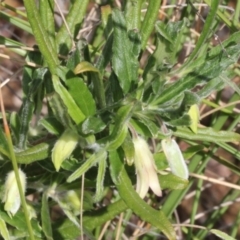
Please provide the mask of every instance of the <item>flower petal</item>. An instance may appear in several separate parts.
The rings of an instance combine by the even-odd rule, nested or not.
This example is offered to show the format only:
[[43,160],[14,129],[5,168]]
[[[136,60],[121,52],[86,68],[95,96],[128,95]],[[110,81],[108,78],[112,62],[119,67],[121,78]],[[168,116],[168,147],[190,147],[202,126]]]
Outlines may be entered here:
[[149,187],[149,180],[147,172],[145,169],[141,169],[143,170],[137,172],[137,180],[136,191],[142,199],[145,197],[148,191]]
[[162,193],[158,177],[156,172],[154,173],[155,172],[150,172],[152,173],[148,174],[149,178],[149,186],[154,193],[154,194],[158,196],[162,196]]

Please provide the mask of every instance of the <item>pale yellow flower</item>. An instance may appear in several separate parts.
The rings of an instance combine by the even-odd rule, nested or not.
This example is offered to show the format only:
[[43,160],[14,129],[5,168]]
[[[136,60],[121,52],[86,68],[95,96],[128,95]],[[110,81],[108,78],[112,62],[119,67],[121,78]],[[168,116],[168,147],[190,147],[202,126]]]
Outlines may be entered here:
[[141,196],[139,197],[144,198],[148,192],[149,186],[153,192],[158,196],[162,196],[162,193],[159,181],[153,156],[146,141],[142,138],[141,137],[137,137],[133,139],[133,140],[135,151],[135,155],[134,159],[136,171],[137,179],[136,191]]

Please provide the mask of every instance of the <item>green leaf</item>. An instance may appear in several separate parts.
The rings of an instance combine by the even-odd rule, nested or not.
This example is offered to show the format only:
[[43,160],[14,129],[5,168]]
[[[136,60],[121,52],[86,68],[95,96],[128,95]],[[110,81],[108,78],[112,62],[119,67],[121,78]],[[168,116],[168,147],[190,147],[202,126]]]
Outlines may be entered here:
[[136,104],[132,103],[128,103],[130,104],[120,107],[117,113],[115,120],[115,124],[111,134],[108,136],[98,141],[99,144],[105,144],[107,148],[107,150],[114,150],[121,146],[125,139],[127,135],[128,131],[128,127],[127,125],[133,113],[133,111],[136,106]]
[[[156,49],[153,55],[153,57],[157,58],[156,60],[158,64],[162,67],[167,64],[171,66],[176,63],[178,56],[178,51],[180,51],[182,46],[182,36],[185,30],[187,23],[187,19],[183,19],[185,20],[174,22],[169,21],[167,25],[160,21],[155,24],[156,30],[158,32],[157,39],[157,45],[158,49]],[[158,52],[161,51],[161,55],[157,55]]]
[[130,119],[130,123],[134,128],[137,133],[143,136],[148,137],[152,137],[152,135],[148,127],[144,124],[138,120],[132,119]]
[[195,140],[206,141],[215,143],[217,138],[218,143],[219,142],[239,142],[240,140],[240,134],[234,132],[228,131],[216,131],[213,129],[209,127],[207,128],[199,128],[197,133],[196,134],[191,131],[190,129],[183,127],[178,127],[176,132],[173,133],[175,136],[191,140]]
[[[106,106],[105,93],[103,79],[98,69],[94,67],[91,63],[86,61],[81,61],[83,62],[78,63],[74,70],[74,73],[77,74],[82,73],[89,72],[89,81],[93,83],[93,96],[92,96],[89,90],[83,81],[81,81],[82,83],[77,82],[78,87],[77,85],[76,87],[78,88],[80,92],[83,90],[83,95],[84,93],[83,97],[79,97],[79,95],[75,88],[69,86],[70,90],[71,93],[72,91],[72,95],[77,103],[81,107],[86,111],[87,109],[85,105],[84,101],[90,100],[90,109],[95,112],[95,108],[96,108],[93,98],[94,95],[96,102],[100,107],[100,108],[104,108]],[[60,75],[62,72],[66,72],[66,71],[62,66],[59,70]],[[64,81],[67,83],[68,85],[68,81]],[[82,88],[83,86],[83,89],[79,89],[80,88]],[[73,79],[75,79],[74,76]],[[64,74],[67,75],[66,73]],[[84,84],[85,86],[82,85]]]
[[38,11],[38,8],[35,1],[33,0],[24,0],[24,5],[27,13],[28,19],[32,28],[33,33],[38,44],[40,50],[44,57],[44,58],[47,63],[50,70],[53,75],[56,71],[56,67],[59,61],[58,62],[57,52],[52,45],[47,32],[43,24],[42,23],[40,15]]
[[83,173],[87,172],[90,168],[96,164],[97,162],[102,161],[102,160],[107,158],[107,153],[103,148],[96,153],[92,154],[90,158],[89,158],[74,172],[68,177],[67,182],[69,182],[69,183],[80,177]]
[[188,58],[185,62],[181,67],[182,68],[186,67],[198,54],[200,51],[200,50],[209,36],[212,31],[212,24],[213,26],[215,16],[218,9],[219,2],[221,1],[217,0],[216,0],[211,3],[211,5],[210,10],[207,16],[207,18],[204,24],[204,26],[201,32],[201,34],[194,49]]
[[[50,106],[53,114],[55,118],[56,118],[58,122],[67,128],[67,127],[71,127],[73,125],[71,120],[68,114],[67,108],[64,104],[58,93],[54,92],[55,93],[49,94],[47,95],[47,99]],[[44,121],[43,122],[44,124]]]
[[22,109],[20,115],[20,121],[19,138],[18,147],[21,149],[26,149],[26,147],[28,136],[29,126],[30,122],[32,119],[34,108],[34,103],[28,99],[26,99],[23,103]]
[[184,159],[188,160],[189,159],[194,156],[197,152],[202,151],[204,148],[204,146],[200,145],[196,145],[188,147],[186,151],[183,152]]
[[136,73],[138,68],[138,61],[136,57],[134,55],[131,50],[131,43],[127,33],[126,22],[124,16],[122,12],[118,10],[114,10],[113,13],[113,21],[114,27],[113,38],[114,36],[113,43],[113,52],[112,61],[113,69],[118,78],[119,82],[119,83],[125,94],[129,92],[132,82],[137,80],[137,76],[138,77]]
[[154,28],[155,21],[156,21],[160,6],[160,5],[162,1],[160,0],[155,0],[153,1],[149,1],[147,11],[145,15],[144,19],[142,23],[141,29],[142,39],[142,49],[145,49],[148,39],[150,36]]
[[144,201],[142,200],[133,188],[130,180],[125,169],[123,164],[117,151],[112,151],[109,153],[110,165],[110,171],[112,179],[118,190],[121,197],[129,208],[133,210],[141,219],[147,222],[156,227],[165,234],[167,238],[172,240],[176,239],[175,232],[171,224],[164,214],[161,210],[155,210],[151,207]]
[[152,137],[156,137],[158,135],[159,131],[159,126],[156,125],[152,120],[145,118],[140,118],[139,121],[145,125],[151,133]]
[[12,40],[12,39],[6,37],[0,36],[0,44],[7,46],[9,46],[9,45],[14,47],[11,51],[16,53],[21,56],[24,57],[26,56],[27,51],[21,48],[22,46],[23,48],[24,44],[20,42]]
[[230,54],[227,56],[226,55],[220,56],[219,55],[209,58],[205,59],[205,62],[194,71],[187,76],[179,80],[172,85],[167,88],[165,88],[161,94],[162,95],[151,102],[152,105],[162,104],[172,100],[172,99],[177,97],[185,91],[189,90],[198,85],[204,84],[217,77],[232,64],[236,62],[239,56],[240,50],[240,45],[230,46],[226,51]]
[[28,164],[32,163],[36,161],[43,160],[50,156],[51,145],[47,143],[41,143],[24,151],[15,153],[16,157],[18,163],[23,164]]
[[[60,220],[60,221],[53,224],[53,231],[55,237],[56,235],[58,239],[77,239],[81,233],[79,229],[73,222],[68,219],[67,219],[64,221]],[[84,233],[87,237],[89,240],[96,240],[96,238],[84,227],[85,225],[84,224],[83,228]]]
[[140,0],[135,2],[133,1],[127,1],[126,3],[125,10],[125,14],[127,29],[129,30],[136,29],[140,29],[141,21],[141,14],[142,0]]
[[96,66],[99,70],[100,74],[101,72],[101,75],[107,65],[110,61],[112,56],[112,52],[113,38],[113,34],[111,34],[107,39],[104,47],[97,61]]
[[0,18],[3,19],[4,19],[13,25],[14,25],[27,32],[31,34],[32,34],[32,30],[30,26],[29,21],[21,19],[22,18],[16,17],[10,14],[5,11],[1,10],[0,13]]
[[86,13],[87,8],[89,1],[90,0],[83,0],[81,1],[74,1],[71,6],[69,12],[66,17],[67,26],[63,23],[61,27],[56,36],[56,44],[58,48],[58,52],[62,54],[67,54],[72,47],[72,39],[69,35],[69,30],[71,35],[75,40],[75,34],[80,30],[80,26],[83,20]]
[[[26,233],[27,226],[26,223],[23,212],[19,211],[15,214],[13,218],[9,217],[9,215],[3,209],[2,210],[3,206],[4,205],[0,206],[0,211],[1,219],[7,223],[8,224],[24,233]],[[37,238],[39,238],[43,237],[41,233],[42,232],[40,228],[39,223],[35,220],[31,220],[31,224],[34,232],[34,236]]]
[[86,118],[84,122],[83,122],[81,126],[81,130],[83,134],[95,134],[102,131],[106,126],[106,124],[100,119],[102,118],[91,116],[93,117],[90,117]]
[[74,70],[74,72],[76,75],[81,73],[88,72],[95,72],[99,73],[98,69],[94,67],[91,63],[86,61],[81,61],[83,62],[78,63]]
[[39,11],[43,25],[47,31],[48,36],[52,46],[53,46],[53,49],[56,50],[55,39],[55,30],[54,13],[54,0],[49,0],[47,1],[40,1],[39,4]]
[[96,107],[95,102],[91,93],[86,85],[83,80],[83,79],[75,77],[76,78],[71,78],[66,80],[66,84],[68,88],[68,90],[74,100],[85,116],[87,117],[95,114],[96,110]]
[[155,162],[155,164],[157,168],[157,170],[163,170],[167,168],[168,168],[168,163],[166,159],[165,154],[162,152],[158,152],[153,154]]
[[236,239],[221,231],[216,229],[211,229],[210,232],[216,236],[224,240],[236,240]]
[[161,189],[166,189],[177,190],[186,188],[188,184],[188,181],[173,174],[161,175],[160,173],[159,178]]
[[48,197],[46,192],[45,191],[42,197],[42,200],[41,215],[42,229],[44,233],[47,240],[53,240],[52,230],[51,225],[51,221],[49,209],[48,202]]
[[10,237],[9,232],[6,225],[5,221],[2,219],[0,219],[0,233],[4,240],[10,240]]
[[59,135],[64,131],[64,127],[63,126],[56,118],[52,117],[46,117],[44,118],[43,118],[39,120],[39,124],[43,126],[48,132],[54,135]]
[[[84,60],[83,53],[86,46],[86,42],[83,40],[81,39],[77,41],[76,45],[76,49],[72,50],[69,54],[69,56],[67,60],[67,64],[66,65],[67,69],[71,69],[73,72],[78,63],[82,62]],[[60,67],[62,67],[61,65]]]
[[87,229],[92,230],[102,225],[106,222],[114,218],[119,214],[124,211],[128,209],[127,205],[125,204],[123,200],[119,200],[105,207],[103,207],[97,210],[88,212],[85,213],[83,219],[83,224]]
[[96,188],[96,193],[94,197],[94,201],[97,202],[98,202],[103,198],[104,194],[104,179],[107,166],[107,163],[106,158],[104,159],[100,159],[102,160],[98,162],[98,169]]
[[61,84],[60,80],[56,75],[52,75],[52,79],[54,87],[56,91],[57,92],[67,108],[67,110],[69,114],[73,120],[77,125],[81,123],[85,118],[85,115],[77,105],[74,100],[65,87]]
[[41,106],[42,102],[43,94],[40,100],[37,96],[41,95],[42,89],[42,85],[44,77],[47,72],[47,68],[39,68],[36,70],[32,72],[31,70],[26,68],[25,73],[26,75],[29,71],[31,74],[30,78],[28,75],[28,78],[30,79],[26,79],[24,84],[26,93],[25,91],[26,96],[24,97],[23,104],[21,108],[20,116],[19,137],[18,147],[21,149],[25,149],[26,147],[27,141],[30,122],[32,119],[32,117],[35,109],[36,114],[38,114],[37,110],[42,110],[40,109],[36,109]]

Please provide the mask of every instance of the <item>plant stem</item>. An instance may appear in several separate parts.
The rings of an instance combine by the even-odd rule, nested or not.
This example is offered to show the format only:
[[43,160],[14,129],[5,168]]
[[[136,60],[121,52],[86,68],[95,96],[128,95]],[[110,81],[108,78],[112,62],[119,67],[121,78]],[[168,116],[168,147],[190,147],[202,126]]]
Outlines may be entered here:
[[20,179],[19,174],[18,166],[14,151],[10,132],[6,118],[5,109],[4,107],[1,89],[0,87],[0,103],[3,119],[3,123],[6,137],[8,145],[10,156],[12,164],[14,170],[18,188],[20,195],[21,203],[23,207],[24,211],[25,219],[27,224],[28,232],[30,236],[30,239],[33,240],[35,239],[34,236],[31,224],[30,219],[28,215],[28,211],[24,193],[23,194],[23,190]]

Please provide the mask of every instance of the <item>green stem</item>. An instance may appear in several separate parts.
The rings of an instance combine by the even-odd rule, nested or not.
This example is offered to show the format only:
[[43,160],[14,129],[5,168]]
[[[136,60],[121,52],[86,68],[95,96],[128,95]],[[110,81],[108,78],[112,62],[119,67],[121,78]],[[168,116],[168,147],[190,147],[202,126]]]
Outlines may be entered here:
[[13,147],[10,131],[7,122],[3,102],[1,90],[0,88],[0,101],[3,118],[3,122],[4,126],[5,134],[7,140],[10,157],[14,171],[16,179],[19,192],[22,206],[23,206],[25,218],[27,224],[28,232],[30,236],[30,239],[33,240],[35,239],[34,236],[31,224],[30,219],[28,215],[28,211],[26,202],[25,197],[21,183],[21,179],[20,181],[18,166],[16,158]]
[[237,3],[233,19],[233,23],[236,28],[239,28],[239,22],[240,8],[240,1],[237,1]]
[[[201,192],[203,184],[203,180],[201,178],[198,182],[196,190],[195,198],[192,209],[191,213],[190,224],[192,224],[193,225],[195,221],[195,216],[196,216],[200,201]],[[193,230],[191,227],[188,232],[187,239],[189,240],[193,239]]]
[[42,23],[37,7],[34,0],[24,0],[24,3],[29,21],[37,43],[38,43],[39,47],[40,50],[52,74],[56,73],[56,67],[58,63],[57,53],[53,47],[49,38],[46,30],[43,24]]
[[148,6],[148,8],[142,24],[141,30],[142,36],[142,49],[146,49],[145,48],[147,44],[148,39],[154,28],[154,26],[158,13],[161,2],[161,0],[155,0],[153,1],[149,1]]

